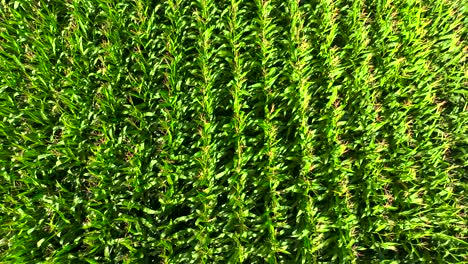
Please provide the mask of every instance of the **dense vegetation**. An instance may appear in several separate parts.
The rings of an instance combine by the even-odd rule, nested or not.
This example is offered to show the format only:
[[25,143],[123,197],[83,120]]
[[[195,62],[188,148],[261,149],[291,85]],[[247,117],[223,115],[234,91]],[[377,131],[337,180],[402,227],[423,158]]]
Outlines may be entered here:
[[468,262],[468,44],[468,2],[461,0],[270,0],[62,0],[14,1],[0,0],[0,263],[303,263],[369,263]]

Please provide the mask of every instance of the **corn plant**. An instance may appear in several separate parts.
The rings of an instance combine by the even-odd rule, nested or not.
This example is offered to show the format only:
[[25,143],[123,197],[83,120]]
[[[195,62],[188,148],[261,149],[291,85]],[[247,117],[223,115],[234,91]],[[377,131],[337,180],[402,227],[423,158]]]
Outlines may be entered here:
[[468,263],[468,68],[468,3],[464,0],[313,0],[68,0],[0,1],[0,263]]

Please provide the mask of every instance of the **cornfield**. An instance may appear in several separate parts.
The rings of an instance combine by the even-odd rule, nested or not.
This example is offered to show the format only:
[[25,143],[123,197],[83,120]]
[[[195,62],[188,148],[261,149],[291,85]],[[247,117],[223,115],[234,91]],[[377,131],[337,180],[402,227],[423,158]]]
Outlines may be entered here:
[[464,0],[141,0],[0,0],[0,263],[468,263],[468,2]]

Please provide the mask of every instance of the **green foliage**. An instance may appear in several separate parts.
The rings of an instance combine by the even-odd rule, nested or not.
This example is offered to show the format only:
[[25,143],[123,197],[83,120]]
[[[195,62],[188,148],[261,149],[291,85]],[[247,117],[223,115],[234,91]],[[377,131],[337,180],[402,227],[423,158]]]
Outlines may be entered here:
[[352,263],[468,263],[468,68],[468,2],[449,0],[355,0],[282,1],[278,0],[66,0],[12,1],[0,0],[0,263]]

